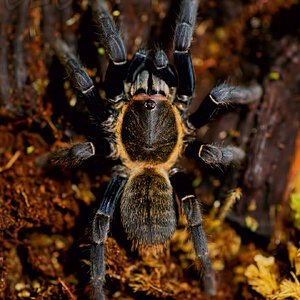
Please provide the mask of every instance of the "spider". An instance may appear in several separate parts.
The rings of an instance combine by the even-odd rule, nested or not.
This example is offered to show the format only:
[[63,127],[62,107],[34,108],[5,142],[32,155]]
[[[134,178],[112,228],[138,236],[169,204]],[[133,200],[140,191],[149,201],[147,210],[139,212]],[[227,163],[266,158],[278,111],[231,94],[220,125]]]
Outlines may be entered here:
[[176,196],[188,221],[188,226],[193,243],[197,260],[202,266],[201,282],[204,292],[210,295],[216,295],[216,285],[214,273],[208,251],[205,234],[203,230],[200,204],[184,171],[180,166],[179,160],[182,155],[213,165],[225,165],[242,160],[244,156],[243,150],[232,146],[220,146],[204,144],[196,140],[196,129],[207,123],[219,109],[230,104],[246,104],[260,97],[257,87],[251,88],[235,87],[223,84],[214,88],[194,113],[189,114],[188,110],[194,91],[195,82],[190,47],[197,14],[198,0],[182,0],[174,35],[173,52],[175,69],[169,62],[164,50],[147,51],[142,48],[136,52],[131,61],[127,61],[127,55],[124,44],[104,2],[99,0],[92,3],[92,9],[96,19],[103,44],[109,57],[109,61],[104,82],[106,99],[100,99],[99,93],[89,76],[65,42],[58,38],[54,45],[55,53],[66,70],[73,86],[84,100],[90,113],[103,130],[105,138],[96,144],[89,142],[78,144],[66,149],[62,149],[53,154],[52,159],[58,163],[74,165],[78,164],[96,154],[116,159],[119,163],[115,169],[92,223],[91,268],[91,282],[94,299],[104,299],[103,287],[105,280],[105,268],[104,245],[115,208],[119,206],[121,222],[128,237],[135,246],[142,247],[156,246],[164,244],[170,239],[176,228],[177,222]]

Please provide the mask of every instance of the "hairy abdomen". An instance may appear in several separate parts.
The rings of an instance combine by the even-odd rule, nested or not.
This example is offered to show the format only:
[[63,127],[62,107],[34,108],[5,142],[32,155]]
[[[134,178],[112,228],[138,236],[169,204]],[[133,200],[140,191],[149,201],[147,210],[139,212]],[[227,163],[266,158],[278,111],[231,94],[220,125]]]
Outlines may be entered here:
[[164,244],[171,236],[175,230],[177,224],[175,202],[173,199],[173,194],[171,185],[169,179],[163,171],[145,168],[130,176],[124,190],[120,205],[121,219],[125,230],[129,238],[138,246],[155,245]]

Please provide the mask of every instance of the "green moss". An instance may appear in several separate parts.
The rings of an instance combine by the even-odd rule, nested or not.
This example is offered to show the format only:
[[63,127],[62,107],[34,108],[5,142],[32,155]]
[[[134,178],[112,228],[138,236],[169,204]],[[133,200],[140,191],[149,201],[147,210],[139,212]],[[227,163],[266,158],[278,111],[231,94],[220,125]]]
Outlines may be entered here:
[[292,193],[290,199],[290,207],[291,207],[294,220],[294,224],[297,229],[300,230],[300,194],[298,193]]

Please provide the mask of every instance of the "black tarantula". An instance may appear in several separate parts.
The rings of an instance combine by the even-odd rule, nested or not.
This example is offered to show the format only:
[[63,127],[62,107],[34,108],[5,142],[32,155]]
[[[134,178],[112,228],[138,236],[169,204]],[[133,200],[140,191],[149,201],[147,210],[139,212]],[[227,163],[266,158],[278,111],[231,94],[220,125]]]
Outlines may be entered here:
[[127,61],[127,54],[121,38],[103,0],[95,0],[92,4],[92,10],[96,17],[103,44],[109,56],[109,62],[104,83],[107,100],[103,101],[92,81],[66,44],[58,38],[54,46],[55,52],[68,74],[73,86],[84,100],[91,114],[104,130],[106,138],[96,145],[89,142],[76,145],[68,149],[59,150],[55,155],[55,159],[66,164],[76,164],[96,154],[118,159],[120,163],[115,170],[93,221],[91,256],[91,281],[94,299],[104,299],[103,286],[105,278],[104,245],[115,208],[119,205],[121,221],[129,239],[139,247],[155,246],[164,244],[170,239],[176,228],[177,218],[176,194],[187,220],[197,259],[202,267],[201,283],[205,293],[213,295],[217,292],[214,274],[209,256],[202,224],[200,205],[186,174],[179,167],[178,160],[182,155],[201,160],[206,163],[216,165],[224,165],[242,160],[244,153],[240,148],[202,144],[195,140],[195,131],[210,120],[218,109],[229,104],[248,103],[260,97],[257,88],[238,88],[223,84],[213,89],[194,114],[188,114],[188,109],[194,90],[194,74],[190,51],[190,46],[195,23],[198,5],[198,0],[182,0],[174,37],[173,50],[175,69],[169,64],[166,54],[163,50],[152,51],[138,50],[131,61]]

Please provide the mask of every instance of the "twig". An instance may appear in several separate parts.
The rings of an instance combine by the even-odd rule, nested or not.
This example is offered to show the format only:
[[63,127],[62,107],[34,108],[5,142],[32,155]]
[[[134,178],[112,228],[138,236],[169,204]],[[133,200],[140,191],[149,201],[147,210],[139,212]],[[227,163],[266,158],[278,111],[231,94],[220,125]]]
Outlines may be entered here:
[[16,151],[15,153],[8,162],[7,164],[2,167],[0,167],[0,173],[1,173],[11,168],[17,160],[21,154],[21,151],[17,150],[19,151]]
[[58,278],[58,280],[63,287],[67,293],[69,297],[71,300],[75,300],[77,299],[76,297],[71,291],[66,283],[60,278]]
[[28,197],[24,190],[23,190],[21,186],[20,185],[17,189],[17,192],[21,195],[22,195],[23,198],[27,207],[30,207],[30,205]]

